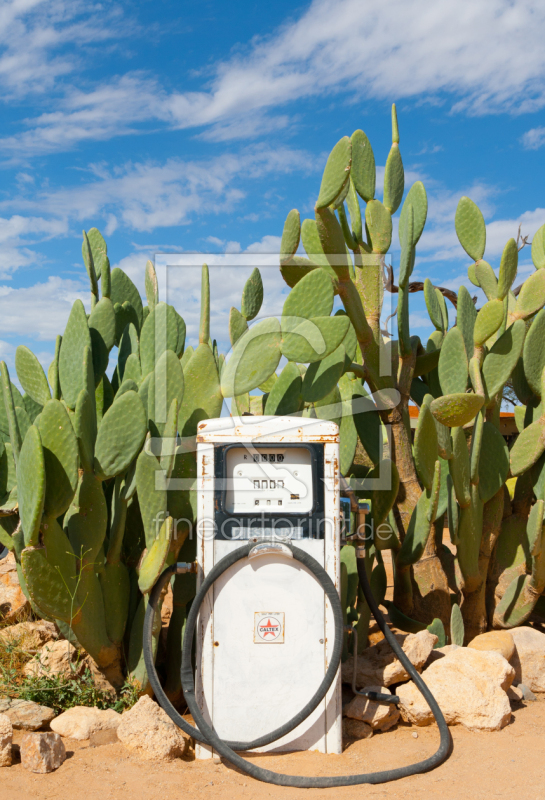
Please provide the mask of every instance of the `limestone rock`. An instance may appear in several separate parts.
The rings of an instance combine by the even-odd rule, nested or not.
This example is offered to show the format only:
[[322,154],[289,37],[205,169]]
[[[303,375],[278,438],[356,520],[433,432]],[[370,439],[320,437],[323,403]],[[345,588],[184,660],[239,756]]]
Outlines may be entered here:
[[26,664],[23,671],[25,675],[38,677],[59,675],[67,677],[73,677],[76,671],[77,650],[71,643],[66,640],[58,640],[45,645],[33,659]]
[[508,661],[510,661],[515,651],[515,644],[512,636],[510,632],[506,630],[494,630],[476,636],[468,645],[469,648],[484,651],[494,651],[498,652]]
[[[356,695],[347,707],[344,713],[346,717],[362,721],[371,726],[372,730],[387,731],[396,724],[400,715],[397,705],[375,702],[361,695]],[[365,690],[380,693],[389,694],[388,689],[380,686],[365,686]]]
[[128,748],[147,760],[169,760],[185,755],[189,746],[189,738],[184,735],[170,719],[163,709],[148,696],[144,694],[133,708],[123,714],[117,731],[119,740]]
[[370,725],[362,721],[350,718],[343,718],[343,738],[348,739],[367,739],[373,737],[373,730]]
[[[379,685],[387,687],[393,684],[409,680],[409,675],[394,654],[388,642],[384,639],[377,644],[366,649],[358,658],[358,667],[356,681],[356,686],[360,688],[367,685]],[[439,638],[425,629],[417,634],[396,634],[396,638],[400,643],[404,651],[419,672],[423,668],[434,646]],[[352,683],[353,658],[351,654],[342,666],[342,680],[346,683]]]
[[59,634],[54,623],[43,620],[37,621],[28,621],[19,623],[0,630],[0,638],[4,643],[16,644],[21,648],[29,652],[35,652],[41,649],[45,645],[58,639]]
[[8,624],[16,623],[30,611],[30,604],[21,589],[18,578],[16,562],[13,553],[9,553],[8,556],[0,561],[0,619]]
[[90,739],[92,734],[106,730],[117,730],[122,718],[120,714],[112,709],[102,710],[92,707],[77,706],[67,710],[54,719],[50,725],[52,730],[62,736],[82,741]]
[[526,626],[510,629],[515,645],[515,653],[512,659],[512,663],[515,669],[517,683],[523,683],[533,692],[545,692],[545,635],[533,628]]
[[12,751],[13,729],[12,723],[8,716],[4,714],[0,714],[0,767],[7,767],[12,765]]
[[66,752],[64,744],[61,738],[57,733],[48,732],[46,733],[29,733],[24,736],[20,744],[21,761],[24,768],[35,773],[51,773],[60,767],[64,762],[66,758]]
[[9,717],[14,729],[30,731],[36,731],[47,725],[55,717],[55,713],[53,709],[38,704],[33,702],[20,699],[0,698],[0,713]]
[[[48,643],[38,652],[34,658],[25,665],[24,674],[31,676],[46,676],[61,675],[67,677],[79,677],[88,669],[92,676],[94,684],[100,691],[113,697],[116,697],[116,690],[108,678],[98,666],[89,654],[79,654],[75,647],[65,639]],[[123,684],[123,679],[116,675],[119,684]]]
[[[506,692],[515,677],[515,670],[499,653],[460,647],[434,662],[423,672],[422,677],[437,701],[449,725],[461,724],[471,731],[486,731],[499,730],[509,723],[511,715],[510,703]],[[397,689],[400,700],[400,712],[404,720],[420,726],[431,724],[434,720],[432,712],[413,681]]]

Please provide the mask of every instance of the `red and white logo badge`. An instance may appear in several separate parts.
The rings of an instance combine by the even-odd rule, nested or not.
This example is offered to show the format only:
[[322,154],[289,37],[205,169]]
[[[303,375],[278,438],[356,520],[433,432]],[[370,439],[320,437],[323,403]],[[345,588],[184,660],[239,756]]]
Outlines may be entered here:
[[284,612],[255,612],[254,619],[254,643],[284,643]]

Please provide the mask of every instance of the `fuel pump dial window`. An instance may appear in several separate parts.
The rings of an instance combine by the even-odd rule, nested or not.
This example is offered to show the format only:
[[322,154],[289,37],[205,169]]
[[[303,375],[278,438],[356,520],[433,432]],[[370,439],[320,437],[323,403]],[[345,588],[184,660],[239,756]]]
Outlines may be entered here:
[[225,509],[229,514],[257,512],[291,514],[289,513],[311,513],[314,504],[311,452],[305,447],[273,448],[263,448],[250,446],[231,447],[226,454],[226,482]]

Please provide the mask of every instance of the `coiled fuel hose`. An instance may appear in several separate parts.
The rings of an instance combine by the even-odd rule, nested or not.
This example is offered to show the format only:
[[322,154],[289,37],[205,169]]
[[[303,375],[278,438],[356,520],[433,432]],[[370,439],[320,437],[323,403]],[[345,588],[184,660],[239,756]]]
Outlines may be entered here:
[[[395,654],[428,703],[438,725],[440,736],[440,745],[433,755],[415,764],[367,774],[323,777],[286,775],[265,769],[242,758],[237,752],[252,750],[274,742],[294,729],[310,715],[323,699],[336,677],[342,652],[344,629],[342,608],[338,592],[326,571],[312,556],[290,543],[282,545],[290,550],[293,558],[307,568],[321,584],[333,610],[335,637],[329,666],[319,687],[309,702],[285,724],[274,731],[250,742],[223,741],[203,716],[196,699],[192,661],[192,648],[199,610],[207,594],[217,579],[234,564],[249,557],[256,545],[252,542],[240,547],[220,560],[206,576],[191,606],[186,623],[182,654],[181,679],[185,699],[197,727],[192,727],[173,707],[162,688],[154,664],[152,640],[154,622],[163,589],[174,574],[190,571],[191,565],[178,563],[166,569],[159,578],[150,595],[145,617],[143,642],[145,663],[151,685],[161,706],[180,729],[196,740],[211,747],[227,761],[255,779],[278,785],[302,788],[325,788],[364,784],[378,784],[429,771],[445,761],[450,753],[450,735],[443,715],[434,697],[390,630],[372,594],[365,568],[364,548],[357,548],[357,565],[359,582],[367,602],[376,621]],[[260,544],[278,544],[260,540]]]

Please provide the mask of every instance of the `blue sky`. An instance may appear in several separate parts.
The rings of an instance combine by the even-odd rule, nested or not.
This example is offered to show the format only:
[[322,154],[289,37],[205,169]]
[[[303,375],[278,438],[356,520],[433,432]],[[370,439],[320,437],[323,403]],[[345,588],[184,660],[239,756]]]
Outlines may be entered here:
[[[26,342],[48,365],[56,333],[62,332],[73,299],[89,297],[81,259],[81,230],[96,226],[106,235],[111,264],[123,266],[142,289],[145,261],[156,252],[251,252],[258,258],[277,249],[286,213],[294,207],[311,217],[327,154],[340,137],[362,127],[373,144],[380,176],[390,145],[390,103],[397,102],[407,189],[416,178],[424,181],[429,195],[428,223],[418,249],[414,279],[430,276],[434,283],[457,289],[466,278],[467,260],[454,234],[454,213],[459,196],[467,193],[482,209],[489,229],[486,257],[496,268],[504,244],[519,228],[530,237],[545,220],[545,4],[527,0],[512,3],[501,0],[382,0],[317,0],[311,3],[190,3],[167,0],[93,3],[76,0],[0,0],[0,167],[0,356],[12,364],[16,344]],[[240,304],[240,292],[249,269],[226,268],[212,271],[213,334],[225,342],[228,307]],[[172,300],[195,335],[199,271],[186,269],[172,283]],[[268,311],[279,312],[285,288],[277,269],[264,268]],[[413,296],[411,330],[424,338],[430,330],[421,297]],[[532,271],[529,248],[521,252],[521,275]]]

